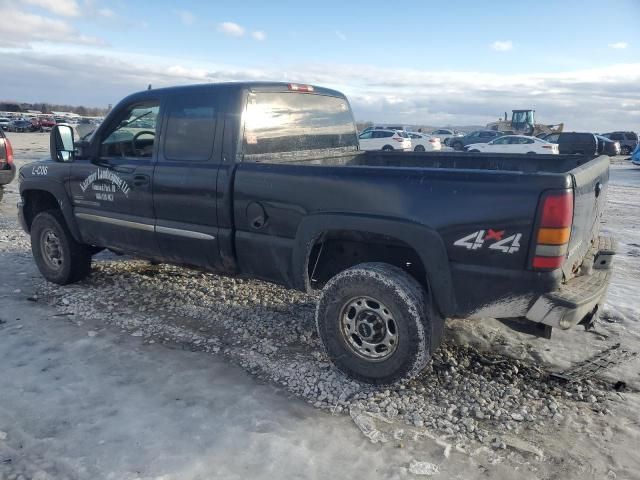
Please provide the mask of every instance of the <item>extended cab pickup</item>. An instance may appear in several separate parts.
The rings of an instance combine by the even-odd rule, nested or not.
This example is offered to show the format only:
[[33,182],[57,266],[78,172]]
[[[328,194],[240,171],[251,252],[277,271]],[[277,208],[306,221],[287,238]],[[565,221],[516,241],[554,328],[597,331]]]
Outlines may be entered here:
[[442,337],[444,317],[523,317],[546,327],[567,328],[593,319],[606,294],[613,251],[611,240],[599,237],[599,224],[605,207],[609,170],[608,157],[437,153],[361,152],[349,103],[340,92],[306,85],[271,83],[228,83],[149,90],[126,97],[109,115],[88,141],[75,143],[70,126],[55,126],[51,135],[51,158],[21,168],[19,213],[24,229],[31,235],[34,258],[44,278],[63,285],[89,275],[92,255],[102,248],[150,259],[258,278],[303,291],[321,290],[316,313],[318,332],[330,359],[339,369],[362,381],[383,385],[416,375],[425,365]]

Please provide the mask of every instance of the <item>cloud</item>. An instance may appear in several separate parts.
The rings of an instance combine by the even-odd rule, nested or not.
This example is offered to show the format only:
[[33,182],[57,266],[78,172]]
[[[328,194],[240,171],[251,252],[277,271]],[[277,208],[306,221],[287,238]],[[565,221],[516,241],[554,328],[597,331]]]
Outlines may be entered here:
[[75,17],[80,15],[80,11],[78,3],[74,0],[21,0],[25,4],[36,6],[45,9],[54,14],[64,16]]
[[335,33],[338,38],[343,41],[345,41],[347,40],[347,36],[343,33],[340,31],[336,31]]
[[183,24],[187,26],[193,25],[195,23],[196,19],[195,15],[191,12],[186,10],[177,10],[176,12],[180,19]]
[[231,36],[239,37],[244,35],[245,29],[236,23],[232,22],[223,22],[218,25],[218,31],[226,35]]
[[255,31],[251,34],[254,39],[258,41],[262,41],[266,40],[266,35],[264,32],[260,31]]
[[607,131],[632,129],[640,120],[640,96],[636,87],[640,82],[640,62],[615,65],[603,65],[599,68],[553,73],[496,74],[472,71],[438,71],[374,67],[365,65],[308,64],[304,65],[275,65],[262,68],[251,68],[209,63],[190,63],[186,60],[137,55],[99,50],[89,54],[56,54],[40,51],[18,51],[4,49],[2,53],[3,63],[3,82],[2,97],[19,101],[41,101],[82,104],[96,106],[114,103],[131,92],[144,89],[150,82],[155,87],[186,84],[232,81],[279,81],[309,83],[337,89],[348,95],[358,120],[435,126],[448,125],[485,125],[514,108],[535,108],[538,121],[551,124],[565,122],[565,128],[571,130]]
[[6,6],[0,5],[0,36],[3,40],[1,45],[8,46],[23,47],[33,42],[42,42],[99,45],[105,45],[105,42],[97,38],[83,35],[78,32],[65,21],[58,19],[53,19],[17,10],[10,5]]
[[608,47],[615,49],[625,49],[629,46],[628,43],[620,41],[621,42],[617,42],[608,44]]
[[513,50],[513,44],[511,40],[507,40],[503,41],[495,41],[489,46],[494,50],[503,52],[504,51],[508,51]]
[[102,17],[107,18],[114,18],[115,16],[115,12],[112,10],[108,8],[102,8],[98,10],[98,14]]

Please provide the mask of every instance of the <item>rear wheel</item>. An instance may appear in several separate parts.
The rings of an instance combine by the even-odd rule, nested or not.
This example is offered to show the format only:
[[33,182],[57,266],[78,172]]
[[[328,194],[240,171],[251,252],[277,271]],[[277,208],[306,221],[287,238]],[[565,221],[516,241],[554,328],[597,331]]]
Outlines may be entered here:
[[323,289],[316,310],[316,319],[318,332],[329,358],[337,368],[349,376],[363,382],[380,385],[389,384],[414,377],[424,368],[442,336],[444,322],[433,310],[423,288],[408,273],[397,267],[381,263],[364,263],[346,270],[333,277]]
[[91,247],[76,242],[69,230],[60,210],[47,210],[36,215],[31,226],[31,240],[32,252],[37,266],[43,276],[49,281],[62,285],[72,283],[83,279],[90,273],[91,261]]
[[385,151],[390,151],[394,150],[393,146],[389,145],[384,145],[386,146],[383,146],[382,150]]
[[422,145],[417,145],[414,149],[415,152],[425,152],[425,147]]

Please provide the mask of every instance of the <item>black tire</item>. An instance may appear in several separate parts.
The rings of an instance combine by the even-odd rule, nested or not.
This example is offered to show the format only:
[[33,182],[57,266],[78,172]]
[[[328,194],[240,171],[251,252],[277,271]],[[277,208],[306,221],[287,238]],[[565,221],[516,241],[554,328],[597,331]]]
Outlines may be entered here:
[[[61,285],[77,282],[89,275],[91,266],[91,247],[76,242],[69,230],[62,214],[59,210],[47,210],[36,215],[31,226],[31,240],[32,252],[37,266],[43,276],[49,281]],[[46,246],[51,244],[55,244],[54,248],[50,246],[48,251]],[[52,248],[56,253],[51,253]]]
[[394,150],[393,146],[389,145],[385,145],[384,147],[383,145],[382,151],[392,151]]
[[425,152],[425,147],[422,145],[417,145],[414,149],[415,152]]
[[631,153],[631,148],[628,146],[622,146],[621,149],[621,155],[630,155]]
[[481,153],[480,150],[476,149],[473,149],[468,151],[471,153]]
[[537,153],[535,152],[531,151],[526,153],[529,155],[534,155]]
[[[318,332],[328,357],[337,368],[350,377],[365,383],[380,385],[390,384],[415,377],[426,365],[442,337],[444,322],[433,310],[425,292],[418,282],[402,269],[383,263],[364,263],[345,270],[332,278],[322,291],[316,310],[316,320]],[[383,358],[365,358],[366,353],[361,351],[367,344],[359,346],[361,353],[357,353],[358,346],[351,340],[360,335],[362,324],[370,321],[367,310],[370,299],[378,311],[383,310],[390,318],[386,320],[377,318],[390,332],[395,331],[393,350],[378,352],[377,355],[388,355]],[[347,335],[347,317],[354,319],[356,335]],[[354,303],[362,298],[367,303],[359,313],[352,313]],[[375,327],[370,327],[369,334],[377,332]],[[355,321],[360,317],[364,318],[359,324]]]
[[453,142],[451,146],[454,150],[458,150],[459,151],[463,149],[463,144],[460,142]]

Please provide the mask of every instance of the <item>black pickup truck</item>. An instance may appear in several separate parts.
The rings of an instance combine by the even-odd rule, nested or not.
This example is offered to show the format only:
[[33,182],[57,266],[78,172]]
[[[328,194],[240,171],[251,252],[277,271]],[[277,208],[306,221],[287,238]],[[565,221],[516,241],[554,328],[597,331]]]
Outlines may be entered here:
[[316,313],[318,332],[330,359],[345,373],[366,383],[385,384],[414,376],[424,367],[442,337],[444,317],[524,317],[543,326],[566,328],[593,319],[607,289],[613,250],[610,240],[599,237],[599,224],[605,205],[610,163],[607,157],[438,153],[361,152],[349,103],[340,92],[314,86],[276,83],[228,83],[149,90],[129,96],[116,107],[87,141],[75,142],[71,127],[59,125],[51,133],[51,158],[21,168],[19,214],[24,228],[31,235],[33,256],[45,279],[63,285],[89,275],[92,255],[103,248],[157,261],[258,278],[303,291],[321,290]]

